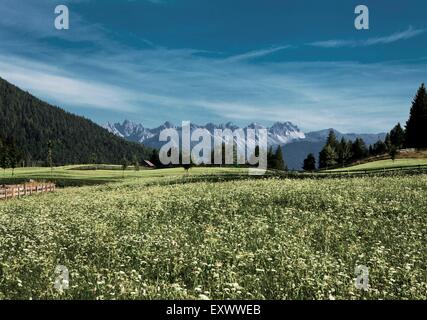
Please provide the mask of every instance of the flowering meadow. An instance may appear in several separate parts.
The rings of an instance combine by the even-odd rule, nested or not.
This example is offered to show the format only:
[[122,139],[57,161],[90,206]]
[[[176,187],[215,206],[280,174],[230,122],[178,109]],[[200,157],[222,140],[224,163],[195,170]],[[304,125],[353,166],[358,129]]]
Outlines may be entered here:
[[[0,299],[427,299],[427,175],[416,176],[314,179],[265,179],[219,182],[199,181],[184,184],[181,178],[169,178],[137,179],[97,186],[63,189],[53,193],[0,202]],[[69,269],[69,288],[62,292],[55,289],[55,269],[59,264]],[[355,286],[355,268],[358,264],[369,268],[369,286],[366,291]]]

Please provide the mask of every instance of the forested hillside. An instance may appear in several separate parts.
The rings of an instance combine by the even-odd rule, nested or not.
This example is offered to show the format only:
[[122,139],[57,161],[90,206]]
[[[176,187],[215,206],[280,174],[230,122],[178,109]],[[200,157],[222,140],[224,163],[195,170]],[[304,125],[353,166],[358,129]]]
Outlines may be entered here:
[[145,155],[142,145],[126,141],[114,135],[86,118],[74,115],[44,102],[0,78],[0,155],[3,160],[8,157],[18,164],[32,165],[52,162],[56,165],[93,162],[104,163],[120,163],[123,158],[131,159],[136,157],[140,159]]

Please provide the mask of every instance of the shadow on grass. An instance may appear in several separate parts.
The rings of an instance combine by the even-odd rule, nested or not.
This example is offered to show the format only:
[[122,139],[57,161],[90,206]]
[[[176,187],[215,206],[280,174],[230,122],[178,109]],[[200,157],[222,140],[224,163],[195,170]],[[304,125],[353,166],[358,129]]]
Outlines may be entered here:
[[[39,182],[46,181],[50,182],[55,183],[56,186],[60,188],[71,187],[92,186],[106,184],[112,182],[116,182],[120,180],[110,179],[111,180],[105,179],[83,179],[75,178],[71,179],[57,178],[42,178],[40,179],[36,178],[33,180]],[[28,183],[30,179],[26,178],[15,178],[9,177],[11,178],[0,178],[0,185],[11,185]]]

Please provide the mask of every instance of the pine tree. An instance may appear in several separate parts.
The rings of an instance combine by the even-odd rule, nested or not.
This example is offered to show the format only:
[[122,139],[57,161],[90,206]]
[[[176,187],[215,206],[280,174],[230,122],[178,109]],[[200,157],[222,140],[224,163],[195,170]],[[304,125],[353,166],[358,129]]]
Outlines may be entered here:
[[391,134],[387,133],[385,138],[384,143],[386,147],[386,151],[389,151],[391,149],[392,145],[391,138],[390,139],[390,135]]
[[328,139],[327,137],[326,145],[328,145],[332,147],[332,148],[336,150],[338,148],[338,144],[339,144],[335,134],[334,130],[331,129],[329,132]]
[[320,169],[325,168],[336,165],[338,161],[338,154],[339,144],[335,134],[333,130],[330,130],[324,147],[319,154],[319,167]]
[[267,153],[267,164],[268,168],[274,168],[275,166],[275,155],[273,151],[273,148],[270,146]]
[[417,93],[413,101],[412,106],[410,112],[410,116],[406,124],[405,145],[410,148],[423,148],[427,147],[427,93],[424,84],[422,84]]
[[275,164],[274,168],[277,170],[286,171],[286,166],[284,161],[282,148],[283,147],[279,146],[278,147],[275,154],[274,159],[275,157]]
[[315,157],[311,152],[304,161],[303,165],[303,169],[306,171],[315,171],[316,169],[316,161]]
[[336,165],[337,163],[336,158],[337,160],[337,154],[334,148],[330,145],[326,145],[325,149],[324,150],[324,154],[325,164],[326,168],[332,167]]
[[365,158],[367,155],[367,150],[365,142],[360,138],[355,138],[357,139],[353,142],[352,147],[353,160],[359,160]]
[[401,126],[399,122],[390,132],[390,139],[391,145],[397,148],[398,149],[402,149],[405,141],[405,132]]
[[343,136],[338,146],[338,150],[337,154],[338,158],[338,162],[341,166],[345,167],[343,166],[348,163],[351,158],[352,154],[351,149],[351,143],[347,142]]

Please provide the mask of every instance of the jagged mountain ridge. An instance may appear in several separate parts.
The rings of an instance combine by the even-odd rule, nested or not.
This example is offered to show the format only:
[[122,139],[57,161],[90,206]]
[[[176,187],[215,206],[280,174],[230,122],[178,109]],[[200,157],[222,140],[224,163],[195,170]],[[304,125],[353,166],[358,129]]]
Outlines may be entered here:
[[[166,122],[161,126],[152,129],[146,128],[141,124],[137,124],[126,119],[123,123],[107,123],[104,127],[112,133],[131,141],[143,143],[145,145],[152,147],[157,147],[160,145],[159,140],[159,136],[161,131],[168,128],[175,128],[179,132],[181,132],[181,126],[175,126],[170,122]],[[305,139],[305,134],[295,125],[290,122],[277,122],[271,128],[266,128],[268,131],[268,144],[273,146],[286,144],[296,140]],[[233,131],[240,128],[238,126],[230,122],[229,123],[217,125],[212,123],[209,123],[203,126],[195,124],[191,124],[191,130],[200,129],[207,129],[213,137],[214,129],[229,129]],[[265,127],[256,123],[252,123],[242,129],[246,132],[247,129],[256,129],[265,128]]]
[[[302,168],[302,164],[304,159],[308,153],[313,153],[317,157],[325,142],[330,131],[333,130],[338,139],[344,138],[353,141],[357,138],[362,138],[367,145],[371,145],[380,140],[384,140],[386,133],[372,134],[342,133],[332,128],[304,133],[295,125],[290,122],[277,122],[268,128],[268,145],[273,147],[282,146],[284,153],[284,160],[290,169],[298,170]],[[163,145],[163,142],[159,142],[159,135],[162,130],[168,128],[176,128],[180,134],[181,128],[173,125],[171,122],[166,122],[162,125],[153,129],[146,128],[141,124],[136,124],[126,119],[123,123],[107,123],[104,127],[111,132],[128,140],[142,143],[148,147],[159,148]],[[234,130],[240,128],[231,122],[218,125],[211,123],[202,126],[191,124],[191,130],[198,128],[205,128],[212,134],[214,129],[229,129]],[[242,129],[253,128],[265,128],[264,126],[253,123]],[[238,144],[243,142],[236,141]]]

